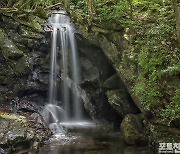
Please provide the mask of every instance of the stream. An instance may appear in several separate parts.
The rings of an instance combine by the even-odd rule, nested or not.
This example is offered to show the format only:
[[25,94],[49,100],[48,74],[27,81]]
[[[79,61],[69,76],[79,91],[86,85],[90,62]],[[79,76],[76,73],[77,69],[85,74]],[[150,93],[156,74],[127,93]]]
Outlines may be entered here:
[[73,123],[75,124],[68,125],[67,130],[68,128],[68,133],[57,133],[51,136],[49,140],[45,142],[45,144],[36,151],[20,152],[18,153],[37,154],[152,154],[152,153],[148,147],[141,147],[129,146],[125,144],[121,136],[120,132],[116,131],[113,130],[112,127],[101,124],[96,125],[91,123]]

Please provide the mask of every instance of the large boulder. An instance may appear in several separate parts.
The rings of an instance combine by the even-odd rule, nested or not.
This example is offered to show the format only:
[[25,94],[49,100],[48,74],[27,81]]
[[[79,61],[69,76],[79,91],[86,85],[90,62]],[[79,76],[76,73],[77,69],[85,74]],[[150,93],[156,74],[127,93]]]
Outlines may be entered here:
[[25,114],[21,113],[22,114],[17,114],[1,111],[0,114],[0,124],[1,122],[0,129],[0,147],[7,150],[15,150],[21,148],[28,148],[32,147],[37,148],[37,145],[42,142],[45,138],[49,136],[50,134],[49,130],[47,129],[42,118],[41,118],[40,114],[33,112],[35,113],[29,113],[31,112]]
[[28,123],[26,117],[18,115],[6,113],[0,113],[0,120],[1,124],[0,129],[0,144],[1,146],[10,147],[15,147],[19,144],[24,143],[28,146],[32,143],[35,137],[35,133]]
[[125,116],[121,124],[120,129],[121,127],[121,132],[126,143],[130,145],[146,145],[147,143],[147,139],[144,134],[143,131],[143,124],[141,115],[140,115],[129,114]]

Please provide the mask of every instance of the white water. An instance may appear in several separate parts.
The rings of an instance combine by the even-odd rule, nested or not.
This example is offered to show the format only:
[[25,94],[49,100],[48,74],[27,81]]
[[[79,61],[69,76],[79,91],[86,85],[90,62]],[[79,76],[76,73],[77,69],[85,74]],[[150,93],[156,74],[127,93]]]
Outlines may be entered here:
[[[70,103],[70,92],[67,83],[67,79],[70,75],[74,83],[74,89],[76,90],[78,85],[79,77],[79,71],[78,58],[76,42],[74,34],[74,26],[71,22],[69,18],[62,11],[56,13],[52,15],[49,21],[52,27],[52,33],[51,31],[52,39],[51,56],[50,67],[49,90],[49,104],[45,106],[45,108],[42,114],[45,119],[49,125],[50,128],[55,132],[59,131],[60,133],[63,130],[61,125],[60,122],[64,122],[81,121],[83,120],[82,114],[82,110],[80,102],[77,96],[73,95],[73,97]],[[58,97],[60,93],[60,92],[57,87],[58,83],[58,77],[57,77],[60,73],[61,75],[61,79],[63,79],[63,85],[60,90],[63,91],[63,96],[62,100],[64,105],[61,107],[58,106]],[[61,60],[56,57],[61,57],[63,62],[59,65],[61,65],[62,70],[58,70],[58,65],[60,61]],[[62,56],[57,56],[60,54]],[[67,68],[71,68],[70,70]]]

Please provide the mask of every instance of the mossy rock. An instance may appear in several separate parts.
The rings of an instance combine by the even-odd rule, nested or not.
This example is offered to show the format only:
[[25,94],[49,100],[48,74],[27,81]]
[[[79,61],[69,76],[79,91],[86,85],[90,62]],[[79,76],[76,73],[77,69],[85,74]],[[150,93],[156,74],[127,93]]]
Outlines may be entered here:
[[17,30],[20,24],[20,23],[14,20],[13,18],[5,16],[2,16],[2,21],[4,22],[0,22],[0,26],[4,28],[4,29],[8,29],[9,30],[10,29]]
[[14,31],[9,31],[8,33],[9,39],[10,37],[12,41],[15,42],[16,46],[20,49],[25,52],[27,52],[26,46],[27,47],[32,48],[35,44],[36,40],[24,37],[23,37],[16,32]]
[[41,116],[37,113],[27,112],[24,114],[21,112],[22,115],[15,114],[2,111],[4,109],[0,109],[0,147],[1,147],[6,150],[4,151],[9,151],[10,149],[10,153],[13,153],[17,150],[15,149],[24,148],[22,149],[37,147],[41,141],[42,142],[48,135],[49,137],[50,133],[49,129],[46,128]]
[[143,128],[142,119],[137,115],[130,114],[126,115],[121,124],[120,129],[121,127],[121,132],[126,143],[130,145],[145,145],[147,144],[147,140],[144,134],[143,133]]
[[0,66],[0,84],[4,84],[2,85],[7,84],[9,84],[13,82],[12,75],[13,74],[12,70],[8,65],[2,64]]
[[14,60],[18,59],[24,55],[23,52],[24,51],[19,50],[14,43],[15,42],[13,42],[10,40],[8,38],[6,34],[3,29],[0,28],[0,49],[2,50],[2,54],[6,59],[10,58],[8,59],[16,59]]
[[28,60],[28,56],[24,56],[18,60],[14,68],[15,75],[16,74],[22,74],[20,75],[24,74],[28,74],[31,70],[31,66]]

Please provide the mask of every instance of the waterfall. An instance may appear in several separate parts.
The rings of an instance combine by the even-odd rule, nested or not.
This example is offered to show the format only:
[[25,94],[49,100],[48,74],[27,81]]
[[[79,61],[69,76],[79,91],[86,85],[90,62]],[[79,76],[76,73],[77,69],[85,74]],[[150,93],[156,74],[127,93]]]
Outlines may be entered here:
[[[71,77],[74,83],[73,85],[73,89],[77,89],[79,78],[79,72],[78,55],[76,42],[74,34],[74,31],[75,27],[70,20],[68,16],[65,15],[63,11],[60,12],[57,12],[53,14],[49,20],[49,24],[51,25],[51,37],[52,41],[51,46],[51,55],[50,66],[49,89],[49,104],[45,106],[45,111],[44,109],[43,115],[47,120],[45,121],[51,121],[51,123],[55,123],[57,124],[56,128],[60,129],[59,123],[60,121],[65,122],[79,121],[83,120],[82,115],[82,111],[80,102],[77,96],[73,95],[73,98],[70,99],[70,91],[67,82],[68,82],[67,78]],[[58,90],[58,76],[60,76],[63,81],[63,86],[59,89],[64,92],[61,101],[62,99],[64,105],[61,107],[58,106],[58,97],[60,93]],[[60,62],[60,57],[62,60],[61,64]],[[72,69],[67,69],[70,67]],[[59,112],[60,114],[57,113]]]

